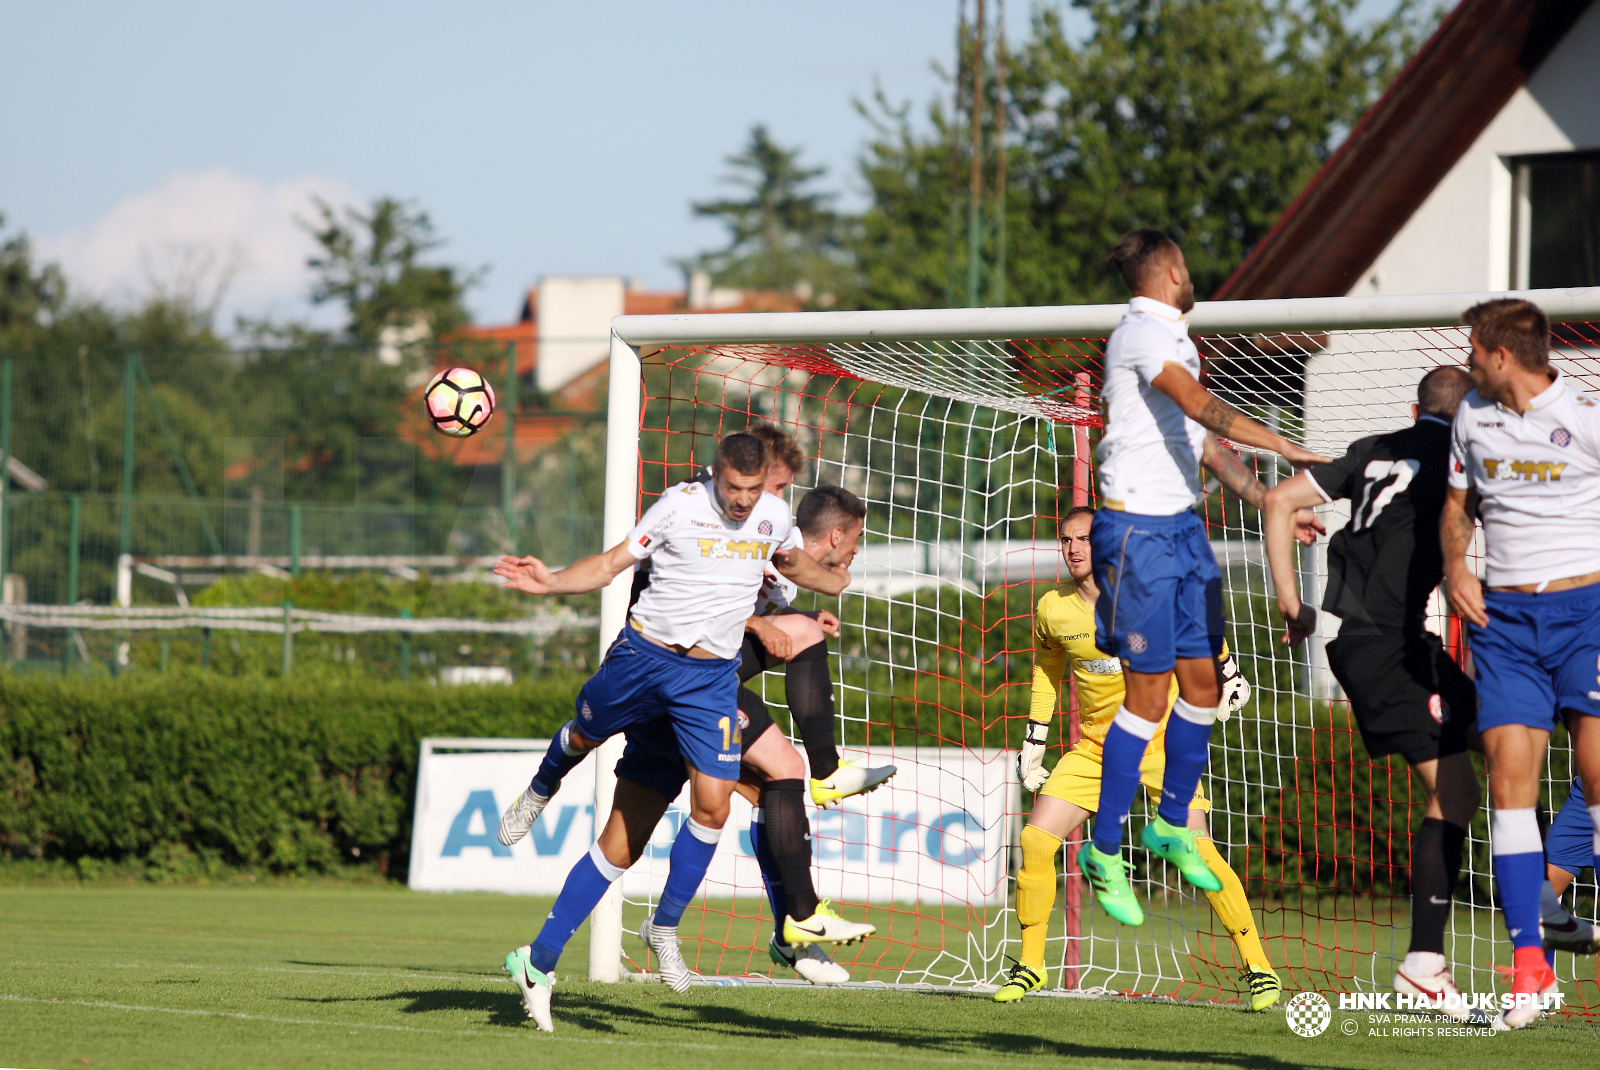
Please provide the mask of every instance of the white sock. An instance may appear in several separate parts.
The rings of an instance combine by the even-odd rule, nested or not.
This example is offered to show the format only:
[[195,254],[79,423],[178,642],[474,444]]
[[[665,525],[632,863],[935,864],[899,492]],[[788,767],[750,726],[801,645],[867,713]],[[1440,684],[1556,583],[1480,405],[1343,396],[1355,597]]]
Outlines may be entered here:
[[1402,966],[1405,972],[1414,976],[1425,977],[1435,976],[1446,969],[1446,962],[1443,953],[1411,951],[1406,956]]

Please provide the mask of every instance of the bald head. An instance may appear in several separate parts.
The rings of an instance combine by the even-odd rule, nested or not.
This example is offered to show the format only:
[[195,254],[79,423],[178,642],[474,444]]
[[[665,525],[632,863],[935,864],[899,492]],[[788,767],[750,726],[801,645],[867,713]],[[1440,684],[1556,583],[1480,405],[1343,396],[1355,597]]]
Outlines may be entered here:
[[1455,366],[1442,366],[1433,369],[1423,376],[1418,386],[1417,403],[1422,413],[1429,414],[1448,421],[1453,418],[1465,394],[1473,388],[1472,378],[1465,369]]

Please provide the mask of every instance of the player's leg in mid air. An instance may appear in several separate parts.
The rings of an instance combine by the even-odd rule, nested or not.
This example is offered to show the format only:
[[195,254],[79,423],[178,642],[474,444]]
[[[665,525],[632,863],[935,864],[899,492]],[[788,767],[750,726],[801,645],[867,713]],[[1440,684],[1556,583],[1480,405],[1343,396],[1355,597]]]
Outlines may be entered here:
[[866,767],[851,759],[841,760],[837,749],[835,703],[826,633],[816,619],[806,613],[782,613],[763,618],[763,622],[783,632],[790,640],[792,653],[786,659],[773,656],[755,637],[747,635],[741,659],[741,680],[746,680],[780,661],[784,664],[786,701],[796,730],[801,738],[810,767],[810,792],[814,805],[830,807],[853,795],[873,791],[895,775],[895,766]]
[[875,933],[874,925],[846,921],[816,895],[811,875],[810,830],[804,807],[804,765],[796,749],[771,721],[761,697],[741,687],[738,701],[742,720],[747,721],[752,735],[743,747],[744,766],[761,778],[759,830],[753,822],[752,839],[760,837],[759,859],[763,850],[770,858],[783,892],[782,914],[775,895],[771,895],[779,940],[774,940],[774,947],[823,943],[850,943]]
[[[601,833],[587,855],[573,866],[540,932],[532,942],[508,953],[504,967],[518,985],[527,1013],[541,1031],[552,1032],[551,1001],[555,966],[574,932],[593,911],[612,883],[640,858],[654,829],[682,785],[681,762],[675,774],[669,765],[664,769],[668,782],[654,788],[629,778],[625,769],[617,783],[612,810]],[[676,775],[677,787],[669,782]],[[646,779],[661,779],[647,773]]]
[[1568,797],[1550,825],[1545,838],[1546,880],[1541,896],[1541,925],[1544,947],[1548,953],[1559,950],[1579,954],[1593,954],[1600,950],[1596,943],[1593,924],[1568,912],[1560,898],[1582,870],[1593,865],[1595,852],[1595,824],[1590,814],[1580,778],[1575,778],[1570,786]]
[[1142,924],[1144,914],[1130,886],[1121,852],[1123,832],[1138,786],[1144,753],[1168,707],[1172,674],[1176,668],[1180,697],[1173,707],[1165,742],[1165,785],[1158,814],[1141,837],[1147,847],[1179,868],[1187,880],[1208,892],[1221,888],[1187,829],[1187,808],[1206,763],[1210,732],[1222,694],[1216,658],[1221,649],[1220,576],[1200,519],[1190,512],[1167,517],[1143,516],[1106,509],[1095,514],[1090,533],[1096,581],[1101,593],[1096,602],[1096,646],[1123,661],[1126,695],[1105,737],[1101,790],[1092,836],[1080,852],[1079,862],[1101,906],[1123,924]]

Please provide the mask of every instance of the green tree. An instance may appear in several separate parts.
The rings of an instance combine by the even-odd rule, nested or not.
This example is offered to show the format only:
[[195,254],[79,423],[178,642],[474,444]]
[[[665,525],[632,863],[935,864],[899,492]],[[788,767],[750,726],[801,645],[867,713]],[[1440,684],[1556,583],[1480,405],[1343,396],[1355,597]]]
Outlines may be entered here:
[[11,348],[27,341],[43,329],[65,299],[65,280],[56,265],[35,265],[31,244],[26,234],[19,233],[4,238],[5,216],[0,214],[0,282],[0,347]]
[[[1008,300],[1028,304],[1121,299],[1121,286],[1103,266],[1103,256],[1120,235],[1142,225],[1166,229],[1183,243],[1200,295],[1213,291],[1261,237],[1412,53],[1424,28],[1413,0],[1402,0],[1388,17],[1364,23],[1356,18],[1357,0],[1074,0],[1092,21],[1092,33],[1080,44],[1066,34],[1059,10],[1038,7],[1028,39],[1008,54],[1007,157]],[[861,162],[870,201],[852,246],[862,287],[849,298],[864,307],[915,307],[944,303],[951,241],[952,144],[969,136],[936,105],[929,109],[927,130],[918,130],[908,109],[889,108],[881,97],[867,112],[876,125]]]
[[481,272],[463,272],[451,265],[422,263],[419,259],[445,243],[437,235],[429,214],[410,203],[386,196],[374,199],[366,213],[348,205],[340,210],[319,198],[314,201],[316,218],[302,223],[321,248],[307,263],[316,275],[310,298],[318,304],[334,301],[344,304],[348,314],[345,334],[349,340],[370,345],[380,342],[385,328],[408,329],[426,328],[427,335],[414,336],[409,340],[446,335],[471,321],[464,303],[465,292],[479,280]]
[[831,208],[836,195],[815,189],[812,184],[826,172],[825,166],[807,167],[800,162],[801,150],[776,143],[763,123],[753,126],[745,149],[725,158],[731,171],[720,180],[740,191],[736,197],[692,203],[695,216],[720,220],[727,227],[729,242],[724,250],[701,255],[692,265],[705,268],[719,286],[788,291],[802,286],[815,293],[834,292],[846,280],[842,218]]

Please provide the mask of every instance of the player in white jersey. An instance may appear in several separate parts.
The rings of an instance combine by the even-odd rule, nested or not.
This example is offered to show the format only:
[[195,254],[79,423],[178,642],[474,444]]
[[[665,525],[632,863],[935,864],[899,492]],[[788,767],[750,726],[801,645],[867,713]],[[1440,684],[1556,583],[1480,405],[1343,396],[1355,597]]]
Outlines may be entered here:
[[[1453,421],[1450,489],[1439,524],[1446,585],[1452,607],[1467,621],[1477,678],[1480,728],[1489,765],[1492,806],[1491,841],[1497,890],[1514,953],[1513,992],[1520,1000],[1496,1019],[1503,1027],[1519,1028],[1540,1018],[1539,997],[1560,991],[1540,945],[1540,896],[1545,860],[1537,816],[1544,756],[1556,718],[1566,719],[1587,799],[1600,799],[1600,404],[1574,387],[1549,362],[1549,325],[1543,312],[1527,300],[1501,299],[1475,305],[1463,315],[1471,329],[1470,369],[1476,389],[1465,397]],[[1488,590],[1465,559],[1474,538],[1474,515],[1484,522]],[[1600,827],[1600,806],[1590,806],[1591,821]],[[1600,859],[1600,832],[1591,844]]]
[[806,587],[837,595],[843,583],[799,548],[787,504],[763,491],[770,456],[763,441],[749,434],[733,434],[719,443],[715,480],[668,488],[621,544],[554,573],[535,557],[503,557],[494,569],[506,587],[537,595],[582,593],[603,587],[643,558],[654,558],[657,576],[577,700],[578,716],[558,733],[533,783],[501,820],[501,842],[514,842],[525,834],[564,774],[605,738],[622,731],[629,743],[618,763],[614,807],[589,854],[574,865],[538,938],[506,955],[505,967],[523,994],[525,1009],[541,1030],[550,1031],[551,972],[568,940],[617,877],[636,861],[671,800],[690,782],[690,813],[673,844],[669,874],[655,914],[640,932],[657,956],[662,976],[676,991],[687,991],[691,978],[677,945],[676,924],[704,878],[725,821],[742,759],[736,697],[738,647],[767,562]]
[[1221,695],[1217,658],[1222,647],[1221,577],[1201,519],[1190,510],[1205,497],[1202,464],[1244,499],[1259,507],[1266,491],[1216,436],[1279,453],[1298,466],[1327,461],[1250,420],[1200,385],[1200,358],[1183,316],[1193,305],[1193,287],[1179,246],[1159,230],[1141,230],[1125,236],[1110,256],[1133,294],[1127,312],[1107,343],[1102,397],[1106,424],[1097,454],[1103,507],[1094,516],[1090,535],[1096,582],[1102,593],[1095,606],[1097,648],[1123,662],[1126,695],[1105,737],[1099,806],[1090,839],[1080,851],[1079,862],[1101,906],[1123,924],[1142,924],[1144,914],[1130,886],[1121,852],[1124,825],[1140,782],[1139,764],[1167,709],[1174,669],[1180,691],[1165,736],[1165,769],[1158,815],[1142,830],[1141,841],[1204,891],[1222,888],[1195,845],[1195,833],[1186,827],[1189,807],[1207,760],[1209,738]]

